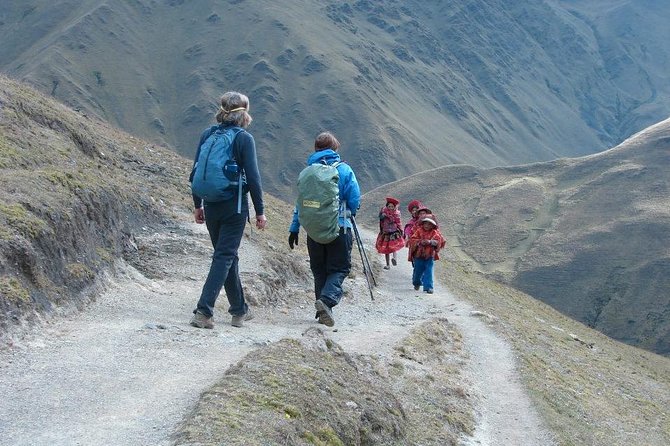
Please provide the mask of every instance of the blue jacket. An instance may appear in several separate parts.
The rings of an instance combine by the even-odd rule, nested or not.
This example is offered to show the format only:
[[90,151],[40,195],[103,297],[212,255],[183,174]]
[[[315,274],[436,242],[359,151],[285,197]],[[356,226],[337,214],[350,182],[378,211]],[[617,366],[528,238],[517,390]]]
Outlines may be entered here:
[[[345,163],[341,163],[336,167],[339,174],[339,179],[338,183],[340,203],[346,203],[346,208],[354,217],[360,205],[360,189],[354,173],[350,166]],[[340,157],[338,153],[331,149],[325,149],[311,154],[307,161],[307,165],[324,162],[329,165],[340,161]],[[288,232],[299,232],[300,227],[297,208],[295,208],[291,225]],[[343,205],[340,209],[339,223],[340,227],[352,228],[351,221],[342,214]]]

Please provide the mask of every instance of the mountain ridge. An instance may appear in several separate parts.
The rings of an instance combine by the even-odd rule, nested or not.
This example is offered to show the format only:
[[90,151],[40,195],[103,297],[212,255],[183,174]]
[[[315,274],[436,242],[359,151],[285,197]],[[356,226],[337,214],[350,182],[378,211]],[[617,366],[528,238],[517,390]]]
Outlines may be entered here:
[[269,191],[292,197],[296,162],[303,163],[315,135],[324,128],[335,132],[343,143],[341,152],[358,170],[363,188],[369,188],[440,165],[460,163],[491,167],[588,154],[613,146],[632,133],[670,114],[670,92],[664,79],[668,68],[670,32],[661,23],[670,13],[660,2],[579,3],[555,0],[514,2],[461,0],[448,5],[415,1],[281,2],[270,7],[258,0],[170,2],[141,0],[130,4],[118,1],[54,2],[35,0],[29,5],[11,3],[1,17],[0,36],[8,43],[0,53],[0,69],[89,114],[96,114],[131,133],[173,146],[182,154],[192,156],[200,132],[212,121],[217,99],[224,90],[241,90],[250,96],[261,168],[270,173],[265,182]]

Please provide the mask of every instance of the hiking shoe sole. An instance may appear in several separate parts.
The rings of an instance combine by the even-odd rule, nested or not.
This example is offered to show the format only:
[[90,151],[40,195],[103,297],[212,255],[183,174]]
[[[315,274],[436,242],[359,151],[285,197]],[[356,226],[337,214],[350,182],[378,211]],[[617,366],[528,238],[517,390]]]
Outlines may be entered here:
[[201,313],[196,313],[190,321],[190,325],[197,328],[213,329],[214,325],[211,317],[206,316]]
[[335,323],[332,314],[332,310],[321,300],[317,300],[315,303],[315,307],[317,311],[319,317],[318,322],[327,326],[330,327],[334,326]]
[[253,320],[254,316],[249,308],[246,314],[237,316],[232,316],[231,323],[232,327],[238,327],[238,328],[243,326],[245,321]]

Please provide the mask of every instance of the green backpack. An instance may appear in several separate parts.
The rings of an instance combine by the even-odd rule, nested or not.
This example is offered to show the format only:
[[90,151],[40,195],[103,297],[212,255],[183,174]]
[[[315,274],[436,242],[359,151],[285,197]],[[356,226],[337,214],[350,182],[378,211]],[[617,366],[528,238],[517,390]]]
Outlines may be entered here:
[[339,162],[331,165],[316,163],[308,166],[301,171],[298,178],[298,195],[297,204],[299,224],[306,230],[308,237],[321,244],[327,244],[333,241],[338,237],[340,229],[338,222],[340,203],[338,182],[340,177],[337,168]]

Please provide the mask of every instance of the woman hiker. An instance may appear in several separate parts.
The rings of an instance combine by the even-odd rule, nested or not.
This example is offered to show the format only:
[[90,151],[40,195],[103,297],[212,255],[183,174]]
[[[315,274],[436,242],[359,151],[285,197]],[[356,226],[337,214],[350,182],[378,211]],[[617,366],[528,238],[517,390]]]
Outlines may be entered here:
[[198,179],[197,166],[210,161],[214,156],[199,161],[201,151],[209,151],[212,155],[215,144],[224,144],[225,148],[232,149],[232,157],[238,166],[235,172],[237,180],[236,186],[223,190],[221,196],[211,201],[193,193],[195,223],[205,223],[214,249],[209,272],[190,323],[193,327],[213,329],[213,316],[216,299],[223,287],[229,303],[228,313],[232,315],[231,326],[242,327],[245,320],[250,320],[253,316],[245,301],[239,273],[238,259],[238,251],[249,212],[249,206],[245,193],[250,192],[255,212],[255,223],[258,230],[266,227],[261,180],[257,160],[255,142],[253,136],[245,130],[252,121],[249,111],[249,100],[246,95],[236,92],[226,92],[221,97],[219,110],[216,115],[217,124],[206,129],[200,139],[190,180],[193,187]]

